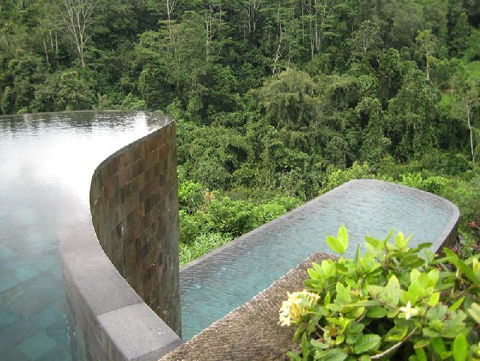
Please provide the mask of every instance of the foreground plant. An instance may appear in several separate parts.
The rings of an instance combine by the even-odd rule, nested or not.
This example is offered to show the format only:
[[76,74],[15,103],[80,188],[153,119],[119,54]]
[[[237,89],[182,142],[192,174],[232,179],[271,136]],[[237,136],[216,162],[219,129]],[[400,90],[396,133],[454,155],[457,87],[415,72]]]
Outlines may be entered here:
[[[415,361],[438,360],[480,360],[479,326],[480,322],[480,266],[477,255],[464,261],[449,249],[444,249],[445,257],[439,258],[428,249],[431,244],[421,244],[411,249],[407,247],[411,237],[405,238],[402,232],[397,234],[393,243],[388,243],[394,232],[390,232],[385,241],[365,236],[367,252],[362,256],[358,247],[354,259],[323,260],[321,264],[313,263],[313,269],[308,269],[309,279],[305,281],[306,290],[289,294],[289,299],[283,303],[280,313],[280,324],[296,327],[294,339],[300,341],[300,352],[287,352],[292,360],[328,360],[332,361],[355,360],[404,360]],[[328,236],[326,242],[335,253],[344,254],[348,246],[348,233],[343,225],[339,230],[337,237]]]

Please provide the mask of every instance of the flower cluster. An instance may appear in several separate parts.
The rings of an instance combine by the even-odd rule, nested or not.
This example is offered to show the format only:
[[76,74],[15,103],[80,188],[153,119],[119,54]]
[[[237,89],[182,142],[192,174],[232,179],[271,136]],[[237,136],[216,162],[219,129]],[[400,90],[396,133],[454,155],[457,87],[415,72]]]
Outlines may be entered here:
[[288,293],[288,299],[282,302],[279,314],[279,324],[283,326],[289,326],[292,324],[296,324],[307,311],[311,307],[316,303],[319,298],[319,296],[304,290],[300,292]]

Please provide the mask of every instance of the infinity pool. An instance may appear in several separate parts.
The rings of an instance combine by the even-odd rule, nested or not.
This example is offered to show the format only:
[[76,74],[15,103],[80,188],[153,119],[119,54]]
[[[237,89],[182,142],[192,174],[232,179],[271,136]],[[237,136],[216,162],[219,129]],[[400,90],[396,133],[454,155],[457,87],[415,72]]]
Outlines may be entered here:
[[60,222],[89,222],[89,190],[91,177],[96,167],[112,153],[131,142],[151,132],[155,127],[155,120],[143,113],[129,113],[109,112],[105,113],[78,112],[74,113],[56,113],[0,117],[0,341],[1,359],[8,361],[37,360],[71,360],[65,306],[65,298],[56,228]]
[[[57,235],[58,226],[90,224],[89,191],[91,177],[96,167],[108,156],[127,144],[149,133],[156,128],[157,118],[143,113],[102,112],[79,112],[0,117],[0,346],[2,360],[72,360],[66,319],[65,300]],[[403,187],[376,181],[355,181],[347,184],[242,237],[181,269],[180,274],[183,338],[187,340],[251,298],[311,254],[320,250],[328,252],[324,241],[326,234],[335,234],[340,224],[345,224],[350,234],[351,244],[362,241],[365,234],[383,238],[391,228],[415,234],[414,241],[442,242],[449,235],[444,232],[452,226],[456,207],[438,197]],[[356,248],[352,244],[347,255],[351,256]]]
[[428,193],[389,183],[371,180],[358,180],[346,184],[247,234],[218,250],[184,267],[180,273],[181,304],[183,320],[183,339],[189,339],[232,310],[246,302],[314,252],[320,251],[332,253],[325,243],[325,235],[336,235],[339,227],[344,223],[349,233],[350,244],[345,256],[353,257],[358,243],[363,245],[364,236],[368,235],[384,239],[391,229],[402,231],[407,235],[414,234],[411,245],[427,242],[433,243],[435,249],[446,240],[452,227],[456,224],[458,217],[458,209],[448,201]]

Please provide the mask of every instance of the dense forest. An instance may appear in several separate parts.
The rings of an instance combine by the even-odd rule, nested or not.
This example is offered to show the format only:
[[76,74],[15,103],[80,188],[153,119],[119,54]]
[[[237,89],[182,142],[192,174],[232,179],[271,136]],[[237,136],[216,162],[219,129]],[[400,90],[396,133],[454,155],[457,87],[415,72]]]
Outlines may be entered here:
[[458,204],[463,214],[460,229],[466,239],[468,252],[475,248],[479,238],[480,210],[480,177],[477,164],[480,156],[480,0],[117,0],[1,0],[0,8],[0,114],[91,109],[151,110],[170,114],[177,120],[182,261],[186,261],[245,232],[350,179],[357,178],[378,178],[406,184],[442,195]]

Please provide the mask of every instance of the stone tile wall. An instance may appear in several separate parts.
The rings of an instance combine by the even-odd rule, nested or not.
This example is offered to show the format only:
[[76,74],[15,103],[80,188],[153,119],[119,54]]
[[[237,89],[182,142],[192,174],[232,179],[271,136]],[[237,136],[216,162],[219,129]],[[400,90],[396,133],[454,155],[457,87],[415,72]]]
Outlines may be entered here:
[[[179,290],[178,231],[178,206],[176,166],[175,128],[172,120],[167,120],[160,129],[120,150],[104,161],[94,173],[91,186],[91,203],[92,221],[78,222],[74,225],[57,229],[62,260],[73,356],[75,360],[96,360],[155,361],[182,343],[179,336],[181,328]],[[72,217],[81,216],[73,211]]]
[[170,123],[161,130],[118,152],[100,165],[93,176],[90,198],[93,224],[100,243],[105,252],[120,273],[141,297],[178,335],[181,331],[179,292],[178,229],[178,190],[176,168],[175,123]]

